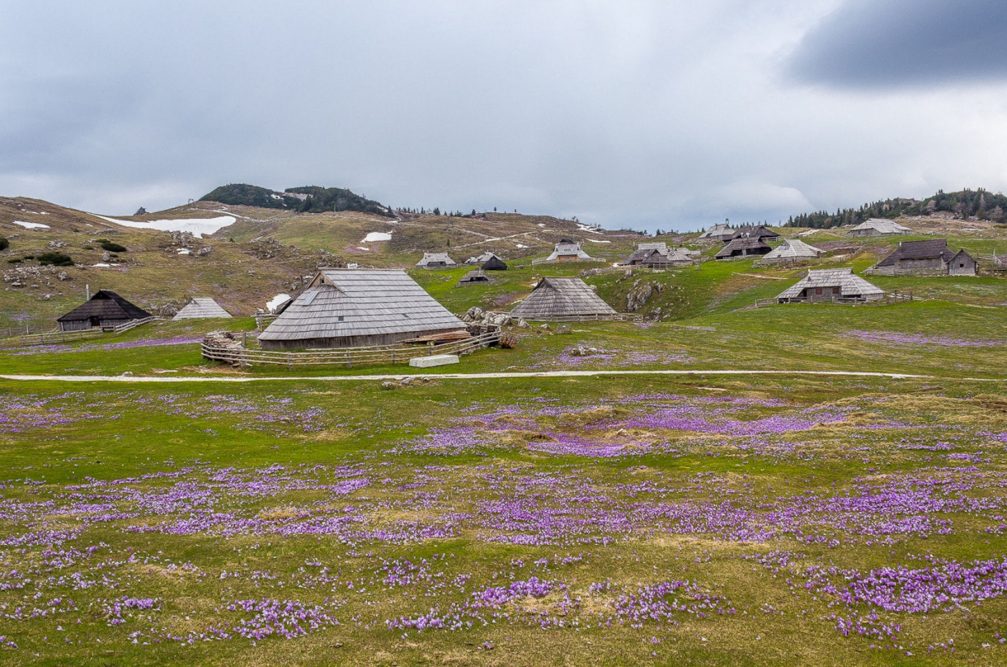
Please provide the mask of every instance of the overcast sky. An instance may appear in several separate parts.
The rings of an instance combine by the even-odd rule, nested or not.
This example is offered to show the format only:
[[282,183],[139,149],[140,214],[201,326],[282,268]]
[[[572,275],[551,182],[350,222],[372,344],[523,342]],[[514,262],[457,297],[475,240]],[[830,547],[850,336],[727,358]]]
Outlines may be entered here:
[[245,182],[278,188],[307,184],[347,187],[390,205],[512,210],[570,216],[612,227],[696,229],[725,219],[778,221],[795,212],[854,205],[889,196],[918,196],[965,187],[1007,190],[1007,3],[1002,0],[712,0],[701,3],[661,0],[388,0],[295,2],[204,0],[46,1],[0,0],[0,195],[32,196],[108,215],[166,208],[198,197],[221,183]]

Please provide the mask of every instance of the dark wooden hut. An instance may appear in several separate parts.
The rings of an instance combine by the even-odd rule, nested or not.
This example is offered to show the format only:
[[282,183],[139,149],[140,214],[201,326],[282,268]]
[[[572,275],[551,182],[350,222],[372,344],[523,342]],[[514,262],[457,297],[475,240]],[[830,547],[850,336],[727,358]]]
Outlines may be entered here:
[[86,302],[57,319],[58,324],[61,331],[77,331],[98,327],[105,328],[118,326],[133,320],[144,319],[152,316],[151,314],[110,290],[99,290]]

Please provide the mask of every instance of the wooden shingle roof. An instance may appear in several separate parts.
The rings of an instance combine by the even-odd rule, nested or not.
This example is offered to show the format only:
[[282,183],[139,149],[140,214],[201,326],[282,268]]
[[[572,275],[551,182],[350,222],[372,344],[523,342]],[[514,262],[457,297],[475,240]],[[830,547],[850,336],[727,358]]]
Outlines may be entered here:
[[569,278],[547,277],[540,280],[530,295],[512,310],[512,316],[530,320],[545,320],[597,316],[604,317],[617,315],[616,311],[603,300],[580,278]]
[[398,334],[465,329],[466,325],[440,304],[401,269],[322,269],[303,292],[259,336],[260,340],[285,341]]
[[232,316],[217,303],[213,298],[207,297],[195,297],[174,316],[172,320],[195,319],[222,318],[231,318]]
[[840,287],[842,297],[853,297],[875,295],[883,295],[884,291],[866,280],[853,274],[851,268],[840,268],[836,269],[809,270],[807,275],[797,283],[778,295],[777,299],[790,299],[799,297],[802,291],[808,288],[827,288]]
[[140,319],[151,317],[150,313],[135,305],[111,290],[98,290],[87,302],[56,319],[60,322],[89,320],[93,318],[98,318],[102,320],[123,320]]
[[802,241],[797,239],[787,239],[779,246],[764,256],[764,260],[783,259],[792,259],[815,258],[822,254],[821,250]]
[[900,242],[897,248],[890,254],[878,263],[877,266],[890,266],[895,265],[902,260],[922,260],[939,258],[946,262],[950,261],[956,254],[949,249],[946,239],[928,239],[926,240],[908,241]]

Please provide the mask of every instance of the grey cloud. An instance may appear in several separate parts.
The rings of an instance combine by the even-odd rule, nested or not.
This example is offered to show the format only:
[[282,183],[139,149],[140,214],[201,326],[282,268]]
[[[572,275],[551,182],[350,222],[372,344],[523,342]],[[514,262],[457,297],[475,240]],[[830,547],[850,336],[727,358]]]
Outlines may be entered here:
[[788,72],[798,80],[841,87],[866,88],[1007,80],[1007,3],[1002,0],[849,0],[805,35],[791,57]]

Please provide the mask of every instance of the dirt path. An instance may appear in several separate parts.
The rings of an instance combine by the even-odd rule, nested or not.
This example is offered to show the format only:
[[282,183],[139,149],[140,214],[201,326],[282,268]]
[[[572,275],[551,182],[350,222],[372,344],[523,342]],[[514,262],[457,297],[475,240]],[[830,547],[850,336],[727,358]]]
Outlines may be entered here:
[[23,381],[47,381],[71,383],[90,382],[131,383],[184,383],[188,382],[219,383],[276,382],[292,381],[303,382],[308,381],[327,382],[378,381],[399,380],[407,377],[446,380],[466,380],[532,378],[560,378],[618,376],[792,376],[857,377],[1001,383],[1007,383],[1007,377],[947,377],[924,374],[893,373],[864,371],[767,370],[718,369],[707,370],[597,370],[476,373],[448,373],[312,376],[222,376],[216,377],[194,376],[74,375],[42,375],[0,374],[0,380]]

